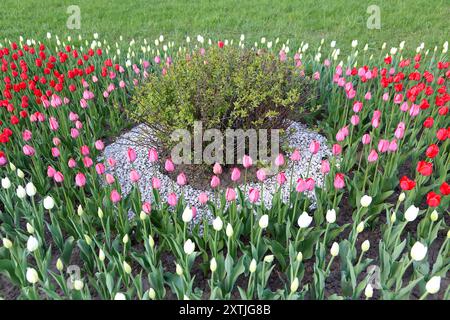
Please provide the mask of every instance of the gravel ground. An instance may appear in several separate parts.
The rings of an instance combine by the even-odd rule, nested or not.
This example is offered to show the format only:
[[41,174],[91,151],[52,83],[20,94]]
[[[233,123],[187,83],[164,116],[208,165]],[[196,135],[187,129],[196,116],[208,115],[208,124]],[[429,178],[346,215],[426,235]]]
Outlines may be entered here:
[[[166,200],[169,193],[174,191],[179,197],[182,193],[186,202],[197,208],[197,222],[203,215],[212,218],[207,208],[199,203],[198,198],[199,194],[203,192],[207,193],[209,199],[214,199],[212,190],[198,190],[189,185],[180,187],[169,177],[161,172],[157,163],[151,163],[148,159],[148,145],[143,145],[142,141],[151,131],[143,123],[120,136],[104,150],[103,159],[114,158],[116,162],[115,168],[107,168],[108,172],[113,174],[121,186],[124,196],[130,192],[132,185],[130,178],[130,172],[133,168],[140,174],[139,187],[144,201],[153,202],[151,183],[152,176],[161,179],[160,198]],[[310,157],[309,145],[312,140],[320,141],[320,149],[318,153],[312,156],[309,173],[309,177],[313,178],[318,186],[323,186],[323,176],[320,171],[321,160],[331,156],[331,151],[326,145],[326,138],[315,132],[310,130],[303,124],[293,122],[289,128],[290,132],[288,146],[299,149],[301,156],[301,160],[292,164],[288,159],[289,155],[285,156],[290,168],[285,173],[288,181],[282,187],[282,194],[284,201],[288,200],[289,179],[292,171],[294,184],[300,177],[305,179]],[[267,208],[271,208],[272,198],[278,187],[275,175],[264,181],[264,199],[261,199]],[[137,157],[134,163],[130,164],[127,159],[127,150],[131,147],[136,151]],[[316,206],[313,192],[307,192],[307,196],[312,200],[312,207]],[[260,183],[247,183],[247,191],[250,187],[261,188]],[[241,189],[245,188],[242,183]]]

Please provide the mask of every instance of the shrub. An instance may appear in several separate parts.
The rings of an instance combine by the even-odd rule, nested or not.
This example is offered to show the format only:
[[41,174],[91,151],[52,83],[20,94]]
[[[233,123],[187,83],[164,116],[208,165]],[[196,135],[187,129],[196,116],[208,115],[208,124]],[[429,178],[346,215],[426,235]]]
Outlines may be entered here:
[[308,100],[309,80],[301,74],[301,69],[295,66],[289,61],[282,62],[275,54],[267,52],[226,47],[209,49],[203,54],[197,53],[178,60],[168,68],[166,74],[156,73],[151,74],[145,83],[137,90],[133,100],[134,105],[130,112],[131,117],[138,122],[144,122],[155,131],[158,139],[164,147],[171,147],[170,134],[175,129],[189,129],[192,133],[194,121],[202,121],[203,129],[215,128],[222,131],[228,128],[235,129],[285,129],[293,111],[302,113],[304,103]]

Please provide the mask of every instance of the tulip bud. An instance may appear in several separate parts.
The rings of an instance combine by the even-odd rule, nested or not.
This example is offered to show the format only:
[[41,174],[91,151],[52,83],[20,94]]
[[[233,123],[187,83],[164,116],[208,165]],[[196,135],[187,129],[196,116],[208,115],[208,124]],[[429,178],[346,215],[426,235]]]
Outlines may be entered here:
[[216,217],[213,221],[213,227],[215,231],[220,231],[222,229],[223,225],[223,223],[220,217]]
[[63,264],[61,259],[59,258],[58,257],[56,264],[56,266],[57,270],[61,272],[63,269]]
[[154,300],[156,297],[156,293],[154,289],[152,288],[151,287],[148,291],[149,298],[152,300]]
[[336,242],[335,241],[332,245],[330,252],[333,257],[336,257],[339,253],[339,244]]
[[25,178],[24,177],[24,173],[21,169],[17,169],[17,176],[21,179]]
[[183,270],[181,266],[178,264],[176,264],[176,274],[180,276],[183,274]]
[[103,250],[101,249],[99,249],[99,260],[102,262],[104,262],[105,258],[105,254]]
[[252,259],[251,264],[250,262],[249,269],[250,273],[254,273],[255,272],[257,267],[257,263],[255,259]]
[[153,237],[150,235],[149,236],[149,244],[151,248],[154,248],[155,244]]
[[391,218],[391,223],[395,223],[396,219],[396,212],[393,212],[391,215],[390,220]]
[[122,239],[123,244],[127,244],[129,242],[129,238],[128,234],[125,234]]
[[39,277],[37,271],[33,268],[27,268],[26,274],[26,278],[29,283],[34,284],[38,282],[39,281]]
[[31,224],[27,223],[26,226],[27,231],[29,234],[33,234],[35,230],[34,229],[34,228]]
[[402,192],[399,196],[398,200],[399,202],[403,202],[404,201],[406,196],[404,192]]
[[83,208],[80,204],[77,209],[77,213],[80,217],[81,216],[85,213],[84,212]]
[[97,213],[99,218],[102,219],[104,215],[104,214],[101,208],[99,206]]
[[373,294],[373,286],[372,288],[371,284],[367,284],[366,288],[365,289],[365,296],[368,298],[372,298]]
[[49,210],[53,209],[53,208],[55,204],[54,199],[52,197],[48,196],[45,198],[44,199],[43,204],[45,209]]
[[264,262],[268,263],[272,263],[274,259],[274,255],[266,255],[264,258]]
[[364,228],[364,222],[360,222],[357,226],[356,231],[358,232],[356,233],[360,233],[363,232]]
[[147,217],[147,214],[143,211],[141,211],[139,217],[141,221],[145,221]]
[[9,165],[9,166],[11,170],[11,171],[15,171],[16,170],[16,166],[11,162]]
[[363,252],[367,252],[368,251],[370,247],[370,243],[369,240],[366,240],[362,243],[361,248]]
[[439,215],[435,209],[431,214],[430,217],[431,221],[434,222],[438,220],[439,216]]
[[234,232],[231,224],[229,223],[228,222],[226,229],[226,234],[228,238],[229,236],[229,238],[233,236]]
[[3,245],[6,249],[11,249],[13,245],[13,244],[9,239],[5,238],[2,239]]
[[299,286],[299,282],[298,277],[295,277],[290,286],[291,293],[293,293],[297,291]]
[[115,300],[126,300],[126,297],[123,293],[119,292],[115,294],[114,299]]
[[210,269],[213,274],[217,269],[217,262],[215,258],[212,258],[210,262]]
[[37,239],[33,236],[29,236],[28,240],[27,241],[27,249],[29,252],[33,252],[37,249],[39,244]]
[[85,233],[84,237],[87,244],[90,245],[92,244],[92,239],[86,234]]
[[262,216],[259,221],[259,226],[262,230],[263,229],[267,228],[268,224],[268,218],[269,218],[267,214],[266,214]]
[[296,259],[297,262],[301,262],[303,258],[302,252],[298,252]]
[[84,285],[83,281],[77,279],[77,280],[74,281],[73,285],[75,290],[80,291],[83,289]]
[[440,276],[433,276],[426,284],[426,291],[430,294],[434,294],[438,292],[440,288],[441,278]]
[[124,273],[131,274],[132,270],[130,265],[125,261],[123,261],[123,270],[126,272]]

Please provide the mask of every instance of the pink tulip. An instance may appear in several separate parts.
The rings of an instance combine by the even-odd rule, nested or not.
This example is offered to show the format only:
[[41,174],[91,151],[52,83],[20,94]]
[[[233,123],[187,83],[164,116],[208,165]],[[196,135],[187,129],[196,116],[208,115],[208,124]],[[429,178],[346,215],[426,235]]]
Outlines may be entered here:
[[256,203],[259,199],[260,193],[259,195],[259,190],[255,188],[250,188],[249,191],[249,199],[251,203]]
[[394,139],[390,142],[388,151],[393,152],[397,151],[398,147],[397,141],[398,140]]
[[372,118],[372,119],[371,123],[374,128],[378,128],[380,124],[380,119],[378,118]]
[[121,200],[121,196],[119,192],[115,189],[111,191],[110,198],[113,203],[116,203],[120,201]]
[[409,106],[407,102],[403,102],[400,107],[400,110],[403,112],[407,112],[409,110]]
[[298,149],[295,149],[291,155],[290,157],[291,161],[300,161],[301,157],[300,153]]
[[5,155],[1,154],[0,155],[0,166],[2,166],[6,165],[8,161]]
[[285,162],[285,160],[283,154],[279,153],[275,159],[275,165],[279,167],[283,166]]
[[313,79],[317,81],[320,80],[320,73],[316,71],[313,75]]
[[76,186],[80,187],[84,187],[86,183],[86,178],[84,174],[80,172],[76,174],[75,178],[75,182]]
[[305,191],[307,190],[307,186],[306,181],[301,178],[300,178],[297,180],[296,191],[300,193]]
[[139,181],[140,177],[140,176],[138,172],[134,170],[131,170],[130,173],[130,179],[132,183],[135,183]]
[[136,159],[136,153],[134,149],[132,148],[128,148],[127,153],[127,158],[130,163],[133,163]]
[[24,141],[29,141],[32,137],[32,132],[28,130],[24,130],[22,134],[22,137]]
[[241,174],[239,169],[237,168],[233,168],[232,170],[231,177],[232,181],[236,182],[237,181],[240,179]]
[[312,140],[309,147],[309,150],[313,155],[318,153],[320,146],[319,142],[315,140]]
[[307,180],[306,178],[305,184],[306,182],[306,187],[308,191],[313,191],[315,186],[315,182],[314,179],[310,178],[308,178]]
[[373,162],[377,161],[378,157],[378,152],[377,154],[376,150],[372,149],[368,156],[368,160],[369,162]]
[[329,160],[322,160],[321,163],[321,173],[323,174],[327,174],[330,170],[330,165],[328,161]]
[[168,204],[173,207],[176,206],[177,202],[177,198],[176,194],[172,192],[172,193],[169,194],[167,200]]
[[372,96],[370,92],[370,91],[366,93],[364,98],[367,100],[371,100]]
[[398,139],[402,139],[404,135],[405,131],[406,130],[400,127],[397,127],[394,133],[394,136]]
[[384,139],[380,139],[380,140],[378,144],[378,151],[382,153],[387,152],[389,147],[389,141]]
[[54,131],[58,130],[59,126],[57,119],[53,117],[50,117],[49,122],[50,128],[53,132]]
[[107,161],[108,165],[112,168],[115,167],[116,163],[116,160],[112,158],[108,158]]
[[369,134],[364,134],[362,138],[362,143],[365,145],[369,144],[371,142],[371,138]]
[[168,172],[173,172],[175,169],[174,165],[171,159],[169,157],[167,160],[166,158],[165,165],[165,170]]
[[84,157],[83,159],[83,163],[86,168],[88,168],[92,166],[93,164],[93,163],[92,159],[88,157]]
[[84,156],[85,156],[89,155],[90,151],[88,146],[84,145],[80,147],[81,154]]
[[29,145],[24,145],[22,151],[23,149],[23,153],[27,156],[33,156],[35,153],[35,151],[33,147]]
[[62,173],[58,171],[54,174],[53,178],[56,183],[60,183],[64,181],[64,177]]
[[210,184],[212,188],[217,188],[220,184],[220,179],[217,177],[219,176],[213,175],[211,180]]
[[345,135],[342,130],[339,130],[336,135],[336,140],[340,142],[344,140],[345,139]]
[[250,156],[246,155],[244,155],[242,161],[244,168],[246,168],[246,169],[252,166],[253,162],[252,158]]
[[69,120],[73,122],[77,121],[79,118],[78,114],[74,113],[75,112],[70,112],[69,115]]
[[153,162],[151,163],[158,161],[158,154],[156,150],[157,149],[151,148],[148,153],[148,155],[150,162]]
[[74,139],[76,139],[79,135],[79,131],[75,128],[71,128],[70,133],[71,137]]
[[202,204],[206,204],[208,200],[208,197],[206,193],[202,192],[198,197],[199,202]]
[[359,124],[360,120],[360,119],[358,115],[353,115],[351,118],[351,123],[353,126],[357,126]]
[[83,125],[81,121],[77,120],[75,123],[75,128],[79,130],[81,130],[83,127]]
[[345,187],[345,178],[343,174],[341,173],[337,173],[335,176],[334,183],[334,187],[337,189],[341,189]]
[[54,137],[52,140],[52,141],[55,146],[59,146],[61,144],[61,140],[57,137]]
[[182,186],[186,185],[187,181],[186,175],[182,172],[177,176],[177,184],[181,186]]
[[60,156],[60,152],[58,148],[54,147],[52,149],[51,147],[51,152],[52,156],[56,158]]
[[151,212],[152,206],[151,208],[151,203],[147,202],[144,202],[142,205],[142,212],[143,210],[146,214],[150,214]]
[[95,148],[100,151],[104,149],[105,146],[102,140],[97,140],[95,143]]
[[413,104],[410,109],[410,113],[409,111],[411,117],[414,117],[418,115],[420,111],[420,106],[415,104]]
[[47,168],[47,175],[49,178],[53,178],[56,172],[56,171],[53,167],[49,166]]
[[105,171],[106,170],[104,164],[102,163],[98,163],[95,167],[96,171],[98,175],[102,175]]
[[277,176],[277,182],[279,185],[283,185],[287,180],[284,172],[280,172]]
[[362,110],[363,106],[362,102],[356,101],[355,101],[353,105],[353,111],[356,113],[360,112]]
[[261,182],[263,182],[267,177],[266,173],[264,168],[259,169],[256,173],[257,177],[257,179]]
[[75,160],[72,158],[71,157],[68,161],[68,167],[71,168],[75,168],[77,164]]
[[332,151],[333,155],[339,155],[342,151],[342,147],[338,144],[334,144],[332,147]]
[[226,199],[226,201],[230,202],[235,200],[236,198],[236,193],[234,189],[232,188],[227,188],[226,191],[225,195]]
[[110,185],[114,183],[115,181],[115,180],[114,176],[110,174],[106,174],[105,178],[107,183],[108,184]]
[[158,189],[161,187],[161,183],[159,179],[155,177],[153,177],[152,180],[152,188],[157,190]]
[[222,166],[218,163],[216,162],[213,167],[213,172],[215,175],[219,175],[222,174],[223,170],[222,171]]

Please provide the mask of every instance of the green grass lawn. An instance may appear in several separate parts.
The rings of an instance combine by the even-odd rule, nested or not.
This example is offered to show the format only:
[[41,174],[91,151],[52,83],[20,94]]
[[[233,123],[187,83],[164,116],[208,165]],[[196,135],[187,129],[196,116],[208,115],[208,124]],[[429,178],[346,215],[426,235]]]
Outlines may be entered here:
[[[352,39],[358,39],[362,44],[367,42],[371,48],[378,48],[385,41],[390,46],[396,46],[404,39],[409,47],[414,49],[423,40],[427,47],[441,44],[449,38],[450,0],[306,0],[301,1],[287,0],[252,0],[244,1],[202,0],[196,1],[174,0],[159,1],[139,0],[128,1],[110,0],[1,0],[0,9],[0,39],[7,38],[17,39],[21,35],[27,38],[43,38],[48,31],[61,36],[66,35],[78,36],[78,34],[87,35],[97,32],[103,37],[113,40],[121,35],[125,38],[146,38],[151,40],[163,33],[168,39],[179,40],[187,35],[194,36],[200,34],[214,39],[223,38],[238,38],[241,33],[245,34],[247,39],[258,40],[263,36],[269,39],[279,36],[281,40],[290,39],[293,46],[303,41],[315,43],[324,37],[327,41],[338,40],[338,46],[344,47],[349,46]],[[78,5],[81,10],[81,30],[69,30],[66,26],[68,15],[66,11],[69,5]],[[365,26],[369,15],[366,11],[369,5],[379,5],[381,12],[381,30],[370,30]]]

